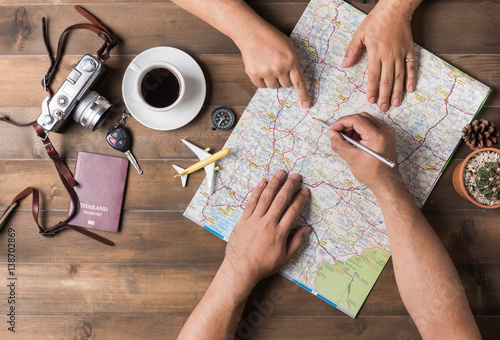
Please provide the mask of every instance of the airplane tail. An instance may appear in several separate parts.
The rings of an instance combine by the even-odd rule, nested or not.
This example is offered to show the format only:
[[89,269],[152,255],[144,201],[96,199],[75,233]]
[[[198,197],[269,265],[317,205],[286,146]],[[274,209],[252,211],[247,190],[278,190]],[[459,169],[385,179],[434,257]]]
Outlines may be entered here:
[[[183,175],[185,176],[181,176],[182,186],[185,187],[187,182],[187,179],[188,175]],[[185,170],[185,169],[176,165],[173,165],[174,169],[179,173],[180,173]]]

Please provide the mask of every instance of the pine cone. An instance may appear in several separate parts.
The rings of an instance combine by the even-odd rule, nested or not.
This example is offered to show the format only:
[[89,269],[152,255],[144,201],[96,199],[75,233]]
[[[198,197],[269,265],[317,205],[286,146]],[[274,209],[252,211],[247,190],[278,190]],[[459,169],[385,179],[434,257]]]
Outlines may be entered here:
[[467,124],[462,131],[462,137],[468,146],[473,150],[475,150],[491,146],[497,144],[500,133],[497,128],[494,124],[484,119],[474,120],[471,124]]

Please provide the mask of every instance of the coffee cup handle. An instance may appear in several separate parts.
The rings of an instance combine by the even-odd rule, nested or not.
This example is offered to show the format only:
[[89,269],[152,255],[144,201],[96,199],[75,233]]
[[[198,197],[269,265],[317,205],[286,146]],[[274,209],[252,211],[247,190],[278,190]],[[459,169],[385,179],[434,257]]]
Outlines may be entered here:
[[141,67],[133,62],[131,62],[128,67],[129,69],[137,74],[141,72]]

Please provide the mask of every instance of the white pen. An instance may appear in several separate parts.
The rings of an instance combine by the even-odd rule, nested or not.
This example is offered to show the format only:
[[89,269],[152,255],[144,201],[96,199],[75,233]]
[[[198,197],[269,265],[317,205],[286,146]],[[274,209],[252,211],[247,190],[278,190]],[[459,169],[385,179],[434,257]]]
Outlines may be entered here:
[[[395,163],[387,159],[370,149],[364,146],[353,139],[349,137],[343,133],[339,131],[338,131],[341,136],[350,143],[360,149],[366,152],[392,168],[395,166]],[[320,120],[315,118],[314,120],[320,123],[324,128],[329,129],[330,129],[330,126],[323,121]]]

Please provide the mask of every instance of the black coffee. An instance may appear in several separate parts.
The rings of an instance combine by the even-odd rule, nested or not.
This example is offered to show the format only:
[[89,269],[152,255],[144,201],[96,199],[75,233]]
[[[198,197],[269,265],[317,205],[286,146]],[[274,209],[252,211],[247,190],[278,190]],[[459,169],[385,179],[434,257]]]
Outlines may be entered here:
[[157,108],[164,108],[171,105],[179,98],[180,92],[180,82],[175,73],[166,68],[155,68],[146,73],[143,78],[141,84],[141,94],[145,101],[150,105]]

